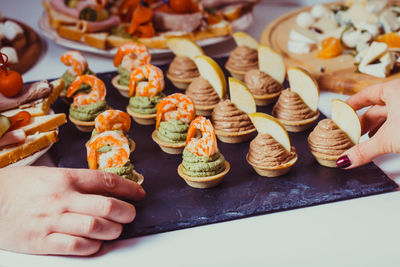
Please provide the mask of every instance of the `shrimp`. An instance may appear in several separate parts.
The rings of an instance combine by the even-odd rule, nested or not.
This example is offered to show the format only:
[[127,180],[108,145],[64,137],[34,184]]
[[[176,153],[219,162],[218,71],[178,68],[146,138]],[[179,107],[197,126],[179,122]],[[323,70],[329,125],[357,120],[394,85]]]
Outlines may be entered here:
[[120,46],[114,58],[114,66],[117,67],[121,64],[124,69],[131,70],[143,65],[149,64],[151,60],[151,55],[148,50],[146,46],[139,43],[134,42],[130,43],[127,43]]
[[158,129],[160,122],[164,120],[176,119],[188,124],[194,119],[195,115],[195,106],[191,98],[184,94],[179,93],[175,93],[166,97],[162,101],[158,103],[157,107],[156,124],[156,129]]
[[[106,131],[92,137],[86,145],[87,149],[87,158],[88,164],[90,169],[101,169],[113,167],[119,167],[124,165],[129,159],[130,152],[129,141],[121,132],[113,131]],[[110,147],[109,151],[100,152],[99,149],[106,147],[106,146]]]
[[161,92],[164,88],[164,76],[162,70],[155,66],[150,64],[148,64],[139,67],[133,70],[130,74],[129,79],[130,79],[129,84],[129,94],[131,97],[135,95],[139,96],[143,96],[152,97],[156,95]]
[[79,51],[68,51],[64,53],[63,53],[60,59],[62,63],[66,65],[72,67],[67,71],[74,76],[78,76],[83,74],[88,68],[88,64],[86,60]]
[[67,91],[67,97],[71,97],[79,88],[83,83],[87,84],[91,86],[91,90],[88,94],[80,93],[73,97],[73,103],[78,106],[83,106],[98,102],[104,100],[106,95],[106,88],[104,82],[95,76],[91,75],[83,75],[79,76],[72,82]]
[[[186,143],[186,149],[190,152],[198,155],[199,156],[209,156],[213,155],[218,152],[217,141],[215,133],[214,128],[210,120],[198,115],[190,124],[187,136]],[[200,130],[202,134],[202,138],[193,138],[196,134],[197,130]]]
[[95,120],[95,128],[97,133],[101,133],[107,131],[117,130],[121,130],[127,132],[128,132],[130,128],[131,122],[130,116],[126,113],[122,111],[116,110],[106,110],[97,116]]

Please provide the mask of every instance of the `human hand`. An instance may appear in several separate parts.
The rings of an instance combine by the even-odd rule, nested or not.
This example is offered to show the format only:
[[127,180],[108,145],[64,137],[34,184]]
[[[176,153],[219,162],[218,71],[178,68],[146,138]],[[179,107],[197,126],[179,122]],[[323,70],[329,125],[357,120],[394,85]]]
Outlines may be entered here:
[[337,161],[337,165],[342,168],[354,168],[369,163],[375,158],[381,155],[391,153],[400,153],[400,78],[386,83],[374,85],[367,87],[358,93],[347,99],[346,102],[356,110],[371,106],[360,118],[362,130],[362,134],[368,133],[371,138],[353,147],[342,154]]
[[122,224],[132,222],[136,214],[134,206],[115,197],[137,201],[145,197],[145,192],[141,186],[131,181],[110,173],[100,171],[83,169],[69,169],[38,167],[14,167],[0,169],[0,249],[33,254],[86,255],[94,254],[99,250],[103,240],[111,240],[116,238],[122,233]]

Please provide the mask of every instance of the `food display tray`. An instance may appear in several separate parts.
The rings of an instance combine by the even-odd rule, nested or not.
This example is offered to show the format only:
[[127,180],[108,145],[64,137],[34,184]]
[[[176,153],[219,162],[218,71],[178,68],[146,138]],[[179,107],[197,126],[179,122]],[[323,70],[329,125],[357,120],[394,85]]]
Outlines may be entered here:
[[[133,122],[129,135],[136,143],[136,149],[131,156],[135,169],[145,176],[143,186],[147,192],[146,199],[135,204],[137,211],[136,219],[132,223],[125,225],[121,238],[128,238],[186,228],[280,211],[359,197],[391,191],[397,188],[397,184],[390,179],[373,163],[353,170],[344,170],[327,168],[319,165],[308,149],[307,138],[311,130],[290,134],[291,142],[296,148],[298,160],[289,173],[278,178],[265,178],[258,175],[246,161],[250,141],[239,144],[226,144],[218,141],[219,150],[231,164],[231,169],[219,186],[208,189],[195,189],[188,186],[183,179],[178,176],[177,169],[182,160],[182,155],[165,154],[151,138],[154,126],[143,126]],[[79,132],[72,123],[68,122],[59,128],[59,141],[49,150],[58,167],[87,168],[85,144],[90,137],[90,133]],[[107,102],[111,107],[125,111],[129,99],[121,96],[111,83],[111,79],[115,76],[116,72],[97,74],[107,85]],[[56,113],[62,112],[67,113],[69,106],[59,99],[53,107]],[[175,88],[167,78],[165,93],[184,92]],[[271,113],[271,107],[257,107],[259,112]],[[226,58],[216,59],[220,66],[225,66]],[[161,68],[165,72],[168,66],[164,64]],[[325,117],[321,113],[320,120]],[[228,74],[224,68],[226,78]]]

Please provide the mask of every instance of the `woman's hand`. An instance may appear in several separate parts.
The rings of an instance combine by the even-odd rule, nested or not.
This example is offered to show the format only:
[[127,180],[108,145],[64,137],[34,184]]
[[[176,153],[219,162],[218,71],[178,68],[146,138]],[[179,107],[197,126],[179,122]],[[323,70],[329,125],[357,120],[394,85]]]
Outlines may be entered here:
[[336,164],[342,168],[354,168],[368,163],[378,156],[390,153],[400,153],[400,78],[386,83],[369,86],[358,93],[349,98],[346,102],[356,110],[366,107],[371,106],[360,118],[362,130],[362,134],[369,133],[370,139],[353,147],[341,155]]
[[103,240],[111,240],[116,238],[121,234],[122,224],[132,222],[135,216],[135,206],[114,197],[137,201],[145,197],[145,192],[141,186],[131,181],[110,173],[100,171],[81,169],[67,169],[40,167],[15,167],[0,169],[0,249],[24,253],[41,254],[86,255],[93,254],[99,250]]

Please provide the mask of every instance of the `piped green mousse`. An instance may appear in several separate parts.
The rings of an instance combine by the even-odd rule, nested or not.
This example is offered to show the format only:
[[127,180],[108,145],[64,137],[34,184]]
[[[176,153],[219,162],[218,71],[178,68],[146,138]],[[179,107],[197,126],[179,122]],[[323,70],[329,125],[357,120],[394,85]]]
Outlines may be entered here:
[[70,105],[70,109],[69,112],[71,117],[77,120],[82,121],[94,121],[94,120],[97,116],[108,108],[107,104],[105,100],[103,100],[91,104],[89,105],[81,106],[77,106],[73,104]]
[[219,152],[218,152],[211,156],[199,156],[196,154],[189,152],[186,147],[183,152],[183,159],[182,163],[183,167],[183,172],[187,175],[193,177],[207,177],[216,175],[224,171],[226,166],[225,165],[225,159],[223,155]]
[[157,137],[161,140],[165,142],[172,143],[178,143],[185,142],[186,140],[187,133],[189,126],[189,124],[188,124],[176,119],[172,119],[170,120],[161,122],[157,131]]
[[118,83],[123,86],[129,86],[129,77],[131,72],[130,71],[123,68],[122,67],[120,64],[117,69],[118,72],[120,76]]
[[131,97],[129,101],[129,109],[136,113],[145,114],[155,114],[156,112],[156,108],[157,104],[166,96],[162,93],[159,93],[159,94],[153,97],[137,96]]

